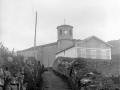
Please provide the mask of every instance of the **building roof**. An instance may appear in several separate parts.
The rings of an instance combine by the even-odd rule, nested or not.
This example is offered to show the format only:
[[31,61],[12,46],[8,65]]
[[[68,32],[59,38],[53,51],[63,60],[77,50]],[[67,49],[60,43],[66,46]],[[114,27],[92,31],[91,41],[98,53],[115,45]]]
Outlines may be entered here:
[[[111,47],[113,47],[113,46],[109,44],[97,37],[93,35],[94,36],[91,36],[87,38],[82,40],[82,42],[84,42],[94,37],[95,38],[107,45]],[[81,42],[81,41],[80,40],[80,42]],[[78,43],[79,43],[79,42],[78,41]]]
[[[57,43],[58,42],[54,42],[52,43],[46,44],[44,45],[36,46],[36,49],[42,47],[51,46],[52,45],[56,45]],[[19,51],[16,52],[20,52],[25,51],[34,50],[34,47],[33,47]]]
[[64,26],[68,27],[72,27],[72,28],[74,27],[69,25],[63,24],[65,25],[61,25],[56,28],[58,29],[60,27],[66,27]]
[[[50,46],[53,45],[57,45],[57,42],[53,42],[53,43],[46,44],[44,45],[36,46],[36,49],[42,47]],[[25,51],[34,50],[34,47],[32,47],[30,48],[18,51],[16,52],[21,52]],[[75,44],[75,41],[80,41],[80,39],[76,40],[77,39],[72,39]]]
[[66,50],[75,46],[75,44],[73,44],[63,49],[56,53],[57,54]]
[[94,36],[91,36],[87,38],[82,40],[78,40],[78,42],[71,45],[63,49],[56,53],[57,54],[66,50],[73,47],[77,44],[81,42],[87,41],[88,40],[94,37],[95,38],[99,40],[107,45],[111,47],[113,47],[113,46],[105,42],[97,37],[93,35]]
[[79,39],[72,39],[73,43],[73,44],[69,46],[64,48],[58,52],[55,54],[57,54],[70,48],[75,46],[76,42],[82,41]]

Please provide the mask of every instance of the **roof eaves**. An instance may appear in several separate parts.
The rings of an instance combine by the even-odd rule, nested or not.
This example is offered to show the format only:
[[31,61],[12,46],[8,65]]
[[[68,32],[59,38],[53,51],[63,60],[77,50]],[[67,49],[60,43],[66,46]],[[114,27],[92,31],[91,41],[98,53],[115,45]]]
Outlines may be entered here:
[[58,54],[64,51],[69,49],[70,48],[75,46],[75,44],[74,44],[72,45],[71,45],[63,49],[56,53],[57,54]]
[[[44,45],[36,46],[36,49],[42,47],[44,47],[52,45],[56,45],[58,43],[56,42],[47,44]],[[22,52],[32,50],[34,50],[34,47],[33,47],[19,51],[17,52]]]
[[87,41],[88,40],[94,37],[95,38],[106,44],[111,47],[113,47],[113,46],[100,39],[94,35],[92,36],[91,36],[82,40],[79,42],[78,43]]
[[64,24],[64,25],[57,26],[57,30],[59,27],[68,26],[73,28],[73,26],[68,25]]
[[113,46],[104,41],[97,37],[93,35],[92,37],[94,37],[106,44],[111,47],[113,47]]

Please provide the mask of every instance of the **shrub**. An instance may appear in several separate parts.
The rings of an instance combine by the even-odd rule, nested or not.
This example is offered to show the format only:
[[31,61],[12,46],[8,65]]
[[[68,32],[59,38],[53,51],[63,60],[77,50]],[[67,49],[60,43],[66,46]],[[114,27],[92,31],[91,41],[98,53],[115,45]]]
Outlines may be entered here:
[[39,62],[33,57],[29,57],[26,62],[25,67],[24,65],[25,70],[24,74],[25,72],[25,78],[24,83],[27,83],[27,90],[39,90],[40,89],[43,82],[43,79],[41,75],[44,71],[44,66],[43,65],[41,66]]
[[[20,90],[22,90],[23,83],[28,83],[27,84],[27,90],[39,90],[42,84],[43,79],[42,79],[41,75],[44,71],[44,65],[41,66],[40,62],[39,62],[33,57],[28,57],[27,61],[25,63],[24,61],[24,57],[22,56],[14,56],[14,48],[13,51],[9,51],[8,48],[4,47],[2,43],[0,43],[0,69],[2,69],[4,73],[1,73],[1,70],[0,73],[0,78],[4,79],[3,90],[5,90],[9,87],[10,87],[11,82],[13,78],[13,77],[17,77],[18,79],[19,84],[20,82]],[[23,81],[24,78],[24,82]]]
[[[75,81],[73,78],[75,77],[78,77],[78,79],[75,79],[77,80],[83,77],[85,75],[89,72],[97,72],[97,73],[102,75],[101,78],[102,81],[100,82],[103,82],[104,88],[103,90],[106,88],[106,89],[109,88],[113,89],[118,88],[110,78],[106,78],[111,76],[115,76],[119,75],[119,71],[120,61],[116,60],[109,60],[93,59],[77,58],[62,57],[58,57],[53,64],[53,67],[54,71],[58,72],[61,75],[59,76],[63,75],[69,79],[71,83]],[[71,77],[71,75],[71,74],[75,74],[74,72],[76,72],[78,73],[77,74],[78,75],[73,75],[72,76],[75,76],[73,77]],[[75,84],[77,83],[76,81],[74,85],[78,86]],[[79,71],[77,71],[77,69],[77,67]]]

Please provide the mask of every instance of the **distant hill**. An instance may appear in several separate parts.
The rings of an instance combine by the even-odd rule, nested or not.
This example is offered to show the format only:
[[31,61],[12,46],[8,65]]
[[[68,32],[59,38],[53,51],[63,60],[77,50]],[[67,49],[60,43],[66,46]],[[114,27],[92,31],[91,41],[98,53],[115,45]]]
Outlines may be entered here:
[[114,59],[119,60],[120,60],[120,39],[118,40],[114,40],[106,42],[113,46],[111,49],[111,52],[112,56],[111,56],[113,61]]
[[120,39],[118,40],[113,40],[106,42],[113,46],[111,50],[111,54],[113,55],[116,54],[120,54]]

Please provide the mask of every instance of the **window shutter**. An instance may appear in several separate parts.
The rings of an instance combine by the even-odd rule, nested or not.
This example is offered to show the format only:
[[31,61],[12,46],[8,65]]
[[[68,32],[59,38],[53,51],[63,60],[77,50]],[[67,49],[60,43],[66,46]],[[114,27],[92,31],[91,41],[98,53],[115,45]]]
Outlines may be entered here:
[[72,30],[70,28],[70,35],[72,35]]
[[106,59],[106,50],[101,50],[101,55],[102,59]]
[[62,35],[62,30],[60,28],[59,34]]
[[96,58],[96,50],[91,50],[91,54],[92,58]]
[[86,50],[85,49],[81,49],[81,57],[86,58]]

